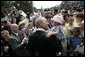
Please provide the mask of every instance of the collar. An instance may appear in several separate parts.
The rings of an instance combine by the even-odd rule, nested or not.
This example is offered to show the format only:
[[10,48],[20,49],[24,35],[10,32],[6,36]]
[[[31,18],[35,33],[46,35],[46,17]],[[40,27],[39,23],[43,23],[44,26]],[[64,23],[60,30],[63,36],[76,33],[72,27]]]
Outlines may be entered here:
[[37,30],[40,31],[45,31],[45,29],[41,28],[37,28],[36,32]]
[[14,34],[18,36],[18,33],[14,33]]

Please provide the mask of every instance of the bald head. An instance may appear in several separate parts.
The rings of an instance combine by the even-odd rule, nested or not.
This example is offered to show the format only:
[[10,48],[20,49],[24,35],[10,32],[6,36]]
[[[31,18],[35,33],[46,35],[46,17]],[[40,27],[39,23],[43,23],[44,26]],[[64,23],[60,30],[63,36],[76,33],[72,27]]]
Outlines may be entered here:
[[11,24],[10,27],[11,31],[16,33],[19,28],[17,24]]

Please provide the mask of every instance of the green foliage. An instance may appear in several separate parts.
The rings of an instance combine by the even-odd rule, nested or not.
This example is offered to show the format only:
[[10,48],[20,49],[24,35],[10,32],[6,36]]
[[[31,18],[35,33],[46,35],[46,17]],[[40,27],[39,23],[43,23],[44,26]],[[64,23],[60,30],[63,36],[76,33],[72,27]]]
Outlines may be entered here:
[[[14,5],[19,9],[23,10],[25,12],[29,11],[31,14],[33,6],[32,3],[32,1],[16,1]],[[19,3],[19,7],[18,5]]]
[[6,15],[9,10],[10,12],[10,8],[13,6],[15,6],[19,11],[19,9],[24,11],[26,14],[27,10],[30,14],[31,13],[33,12],[33,2],[31,1],[1,1],[1,15]]
[[9,9],[12,5],[11,6],[11,1],[1,1],[1,17],[4,16],[5,16]]
[[61,6],[60,4],[60,9],[64,9],[68,10],[69,9],[73,9],[80,8],[84,6],[84,1],[62,1]]

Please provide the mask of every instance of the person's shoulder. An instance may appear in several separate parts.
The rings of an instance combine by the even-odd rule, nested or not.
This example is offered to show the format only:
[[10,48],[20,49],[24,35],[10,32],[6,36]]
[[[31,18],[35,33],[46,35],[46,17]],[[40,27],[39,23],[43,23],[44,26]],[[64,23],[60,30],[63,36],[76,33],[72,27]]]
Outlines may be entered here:
[[34,35],[38,36],[44,34],[42,33],[46,33],[45,32],[37,30],[38,31],[36,31],[30,36],[36,36]]
[[45,33],[45,31],[38,30],[37,29],[35,33]]
[[9,39],[13,39],[14,37],[14,35],[12,33],[9,38]]
[[18,33],[22,31],[21,30],[17,30]]
[[15,40],[14,35],[10,35],[9,40],[10,41],[14,40],[14,38]]
[[9,38],[11,39],[15,39],[13,38],[17,36],[13,33],[11,33]]

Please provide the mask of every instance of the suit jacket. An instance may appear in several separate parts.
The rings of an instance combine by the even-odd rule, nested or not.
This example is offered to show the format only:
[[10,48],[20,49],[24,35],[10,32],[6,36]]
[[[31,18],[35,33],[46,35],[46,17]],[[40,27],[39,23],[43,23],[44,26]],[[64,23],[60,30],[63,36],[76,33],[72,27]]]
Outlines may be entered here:
[[25,39],[24,38],[24,31],[20,30],[17,31],[19,37],[20,37],[21,40]]
[[17,55],[15,56],[28,56],[29,55],[27,49],[24,47],[26,46],[20,45],[21,41],[20,37],[16,35],[13,33],[12,32],[9,39],[9,43],[12,48],[13,52]]
[[24,31],[27,36],[29,37],[30,33],[28,28],[27,27]]
[[30,36],[28,44],[28,50],[30,50],[33,54],[32,55],[37,56],[35,55],[34,54],[36,54],[32,52],[38,52],[38,56],[56,56],[56,52],[60,52],[62,50],[62,46],[60,40],[58,38],[57,39],[55,35],[50,36],[50,38],[46,38],[45,36],[45,32],[43,31],[36,31],[35,33]]
[[26,34],[26,35],[29,39],[29,30],[27,29],[23,30],[18,30],[18,34],[21,40],[24,38],[24,34]]

